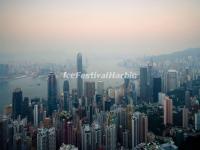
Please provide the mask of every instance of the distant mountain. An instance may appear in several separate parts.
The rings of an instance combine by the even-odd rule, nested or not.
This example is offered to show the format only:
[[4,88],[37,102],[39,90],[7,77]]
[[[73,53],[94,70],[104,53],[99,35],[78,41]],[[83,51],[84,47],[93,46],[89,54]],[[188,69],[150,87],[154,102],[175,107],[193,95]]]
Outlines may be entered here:
[[193,57],[197,58],[198,56],[200,59],[200,48],[188,48],[190,49],[185,49],[185,50],[172,53],[168,54],[165,54],[153,57],[154,60],[161,60],[161,59],[163,60],[168,59],[168,60],[172,59],[176,59],[183,58]]

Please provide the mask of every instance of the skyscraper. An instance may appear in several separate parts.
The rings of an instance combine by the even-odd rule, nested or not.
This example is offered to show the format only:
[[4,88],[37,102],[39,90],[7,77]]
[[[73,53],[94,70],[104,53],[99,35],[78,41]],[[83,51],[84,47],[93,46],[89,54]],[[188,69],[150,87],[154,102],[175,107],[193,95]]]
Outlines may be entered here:
[[116,150],[117,139],[116,126],[115,124],[111,124],[107,126],[106,125],[105,132],[105,137],[106,135],[105,140],[106,140],[105,145],[106,143],[105,148],[107,150]]
[[170,97],[165,97],[164,104],[164,125],[170,124],[171,126],[173,123],[173,106],[172,99],[168,98]]
[[77,71],[78,75],[77,84],[77,90],[78,98],[82,97],[83,95],[83,78],[82,80],[81,76],[83,72],[82,67],[82,55],[83,54],[79,53],[77,55]]
[[54,73],[50,73],[48,77],[48,115],[49,115],[51,116],[54,111],[57,110],[57,84],[56,77]]
[[100,149],[102,145],[102,131],[100,125],[98,123],[94,123],[93,125],[92,123],[92,149]]
[[189,112],[188,108],[184,107],[182,110],[182,127],[184,128],[188,128],[188,118]]
[[132,149],[136,149],[135,148],[139,143],[139,120],[137,116],[133,115],[132,118]]
[[64,100],[64,110],[69,111],[69,81],[67,80],[65,80],[63,86]]
[[92,136],[91,129],[89,124],[84,125],[82,127],[82,132],[81,130],[82,134],[81,133],[82,136],[82,150],[92,150]]
[[56,150],[56,132],[54,127],[48,129],[46,128],[39,128],[37,134],[37,150]]
[[134,114],[133,112],[132,121],[132,149],[133,149],[139,144],[143,142],[147,142],[148,125],[148,118],[144,113],[136,112]]
[[20,88],[18,88],[14,90],[12,100],[12,110],[13,108],[12,115],[13,119],[15,119],[20,115],[22,115],[22,103],[23,99],[22,92]]
[[104,82],[102,81],[98,81],[97,84],[97,95],[99,95],[103,96],[104,88]]
[[153,100],[154,102],[158,102],[158,93],[161,92],[161,77],[157,77],[153,78]]
[[186,91],[185,94],[185,106],[188,108],[190,108],[190,91]]
[[174,90],[178,87],[178,74],[176,70],[168,70],[167,75],[167,92]]
[[85,90],[84,95],[87,99],[88,105],[93,104],[93,102],[95,94],[95,82],[90,81],[86,81],[84,85],[84,92]]
[[38,105],[34,105],[34,126],[37,127],[38,125]]
[[142,101],[147,101],[147,68],[145,67],[141,67],[140,70],[140,97]]

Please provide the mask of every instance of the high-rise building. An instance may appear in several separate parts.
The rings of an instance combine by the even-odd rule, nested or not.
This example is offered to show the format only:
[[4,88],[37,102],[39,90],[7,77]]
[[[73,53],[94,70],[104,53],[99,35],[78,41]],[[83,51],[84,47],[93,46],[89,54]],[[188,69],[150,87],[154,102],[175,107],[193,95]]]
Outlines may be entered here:
[[37,150],[56,150],[56,132],[54,127],[48,129],[46,128],[39,128],[37,134]]
[[166,96],[166,94],[161,92],[160,91],[158,95],[159,103],[160,105],[164,105],[164,100]]
[[34,105],[34,126],[37,127],[38,127],[38,105]]
[[64,123],[64,143],[67,144],[73,144],[74,133],[73,130],[73,123],[70,121],[68,121]]
[[132,118],[132,149],[136,149],[135,148],[139,143],[139,118],[137,116],[133,115]]
[[157,77],[153,78],[153,100],[154,102],[158,102],[158,93],[161,92],[161,77]]
[[147,74],[147,67],[141,67],[140,70],[140,96],[141,100],[146,101],[147,101],[147,77],[148,79]]
[[184,128],[188,128],[188,118],[189,112],[188,108],[184,107],[182,110],[182,127]]
[[164,125],[168,125],[168,124],[172,125],[173,123],[173,104],[172,99],[168,98],[170,97],[165,97],[164,104]]
[[114,150],[116,149],[117,139],[116,126],[115,124],[111,124],[107,126],[106,125],[105,132],[105,142],[106,140],[105,145],[105,150]]
[[22,112],[23,118],[26,117],[28,118],[28,121],[32,120],[31,119],[31,115],[30,111],[29,107],[30,109],[29,104],[29,98],[28,97],[24,97],[24,99],[22,107]]
[[95,82],[90,81],[86,81],[84,85],[84,92],[85,90],[84,95],[87,99],[88,105],[93,104],[93,102],[95,94]]
[[41,128],[42,129],[38,129],[37,136],[37,150],[47,150],[48,148],[48,132],[47,134],[48,130],[49,129],[45,129]]
[[48,77],[48,115],[49,115],[51,116],[54,111],[57,110],[57,84],[56,77],[54,73],[50,73]]
[[147,142],[148,126],[148,118],[144,113],[136,112],[134,114],[133,112],[132,121],[132,149],[133,149],[139,144],[145,142],[143,143]]
[[82,150],[92,150],[92,136],[91,129],[89,124],[85,124],[87,125],[83,125],[81,130],[82,134],[81,133],[82,137]]
[[54,127],[53,127],[49,129],[48,130],[48,150],[56,150],[56,131]]
[[14,90],[12,100],[12,108],[13,110],[12,115],[13,119],[15,119],[20,115],[21,117],[22,113],[22,103],[23,99],[22,92],[20,88],[18,88]]
[[99,95],[103,96],[104,90],[104,82],[102,81],[98,81],[97,84],[97,95]]
[[190,108],[190,103],[191,105],[190,100],[190,91],[185,91],[185,106],[188,108]]
[[77,55],[77,71],[78,75],[77,84],[77,90],[78,98],[82,97],[83,95],[83,80],[81,76],[83,72],[82,65],[82,55],[83,54],[79,53]]
[[147,97],[149,101],[152,101],[153,95],[153,62],[152,62],[148,64],[147,69]]
[[195,130],[200,130],[200,111],[197,113],[195,113]]
[[92,148],[93,150],[96,149],[100,149],[102,145],[102,131],[100,125],[98,123],[94,123],[93,125],[92,123]]
[[69,106],[70,108],[69,103],[70,105],[69,100],[70,102],[69,96],[70,92],[69,94],[69,81],[67,80],[65,80],[63,86],[64,102],[64,109],[65,111],[69,111]]
[[167,75],[167,92],[174,90],[178,87],[178,74],[176,70],[168,70]]

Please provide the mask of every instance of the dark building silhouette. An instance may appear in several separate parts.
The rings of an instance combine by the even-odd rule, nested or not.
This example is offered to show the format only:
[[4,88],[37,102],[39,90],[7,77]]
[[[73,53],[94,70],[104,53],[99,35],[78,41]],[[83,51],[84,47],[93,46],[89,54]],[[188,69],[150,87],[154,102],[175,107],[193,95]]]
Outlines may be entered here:
[[12,100],[12,115],[13,119],[15,119],[20,115],[21,117],[22,113],[22,103],[23,99],[22,92],[20,88],[18,88],[14,90]]
[[158,93],[161,92],[161,77],[156,77],[154,78],[153,79],[153,102],[158,102]]
[[22,115],[23,119],[25,117],[27,117],[30,122],[30,116],[31,116],[29,108],[29,98],[27,97],[25,97],[23,102],[22,105]]
[[48,77],[48,115],[49,115],[51,116],[54,111],[57,110],[57,84],[56,77],[54,73],[50,73]]
[[64,100],[64,110],[69,111],[69,81],[67,80],[65,80],[63,86]]
[[77,90],[78,98],[82,97],[83,95],[83,81],[81,77],[83,71],[82,68],[82,55],[83,54],[79,53],[77,55],[77,71],[78,75],[77,84]]
[[140,70],[140,97],[142,101],[147,101],[147,77],[148,79],[147,74],[147,67],[141,67]]
[[84,92],[85,90],[84,95],[87,99],[87,103],[88,105],[93,104],[93,102],[95,94],[95,82],[91,82],[87,81],[86,83],[85,81],[84,88],[85,89]]

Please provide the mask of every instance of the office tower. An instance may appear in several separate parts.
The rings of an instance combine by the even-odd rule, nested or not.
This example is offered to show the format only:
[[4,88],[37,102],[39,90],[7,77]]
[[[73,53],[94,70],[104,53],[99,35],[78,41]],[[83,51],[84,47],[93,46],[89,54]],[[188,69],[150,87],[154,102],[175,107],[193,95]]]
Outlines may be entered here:
[[182,110],[182,127],[187,129],[188,127],[188,118],[189,112],[188,108],[184,107]]
[[49,129],[48,130],[48,150],[56,150],[56,131],[54,127],[53,127]]
[[82,134],[81,133],[82,137],[82,150],[92,150],[92,136],[91,129],[89,124],[84,124],[86,125],[83,125],[81,130]]
[[54,73],[50,73],[48,77],[48,115],[49,115],[51,116],[54,111],[57,110],[57,84],[56,77]]
[[20,88],[18,88],[14,90],[12,100],[12,108],[13,110],[12,115],[13,119],[15,119],[20,115],[21,117],[22,113],[22,103],[23,99],[22,92]]
[[98,81],[97,84],[97,95],[102,95],[103,97],[104,91],[104,82],[102,81]]
[[84,91],[85,89],[84,95],[87,99],[87,100],[88,104],[87,102],[88,105],[93,104],[93,102],[95,94],[95,82],[87,81],[86,81],[84,85]]
[[200,111],[197,113],[195,113],[195,130],[200,130]]
[[64,109],[65,111],[69,111],[69,100],[70,102],[69,96],[70,92],[69,94],[69,81],[67,80],[65,80],[63,86],[64,100]]
[[56,150],[56,134],[54,126],[53,128],[48,128],[50,129],[44,128],[39,128],[37,132],[37,150]]
[[190,108],[190,91],[185,91],[185,104],[186,108]]
[[48,129],[43,128],[45,129],[42,128],[40,129],[38,129],[37,134],[37,150],[47,150],[48,148],[48,132],[47,134],[48,130]]
[[134,114],[133,112],[132,121],[132,149],[133,149],[139,144],[145,142],[143,143],[147,142],[148,126],[148,117],[144,114],[139,112],[135,112]]
[[158,95],[159,103],[160,105],[164,105],[164,100],[166,96],[166,94],[161,92],[159,92]]
[[116,126],[115,124],[109,124],[111,125],[107,125],[105,128],[105,141],[106,139],[105,146],[105,150],[116,150],[117,139]]
[[140,143],[144,142],[145,144],[147,141],[148,127],[148,118],[145,114],[141,113],[140,116],[140,124],[139,129],[140,127],[139,137]]
[[167,92],[169,92],[176,89],[178,86],[178,74],[176,70],[168,70],[167,75]]
[[135,148],[139,143],[139,118],[137,116],[133,115],[132,118],[132,149],[136,149]]
[[93,150],[97,149],[101,149],[102,143],[102,131],[100,125],[97,123],[93,123],[92,126],[92,148]]
[[148,64],[147,69],[147,96],[149,101],[152,101],[153,91],[153,62],[152,62]]
[[165,97],[164,104],[164,125],[168,125],[168,124],[172,125],[173,123],[173,106],[172,99],[168,98],[170,97]]
[[64,143],[67,144],[73,144],[74,143],[73,140],[74,136],[73,127],[73,123],[70,121],[66,121],[64,124]]
[[34,126],[37,127],[38,127],[38,105],[34,105]]
[[31,116],[29,108],[30,108],[29,105],[29,98],[27,97],[25,97],[23,102],[22,109],[23,114],[22,112],[23,115],[23,119],[25,117],[29,118],[28,119],[29,122],[31,120]]
[[147,101],[147,68],[146,67],[142,67],[141,69],[140,67],[140,97],[142,101]]
[[154,78],[153,79],[153,102],[156,102],[157,104],[158,100],[158,93],[161,92],[161,77],[156,77]]
[[77,71],[78,75],[77,84],[77,90],[78,98],[81,98],[83,95],[83,78],[82,80],[81,76],[83,72],[82,65],[82,55],[83,54],[79,53],[77,55]]

